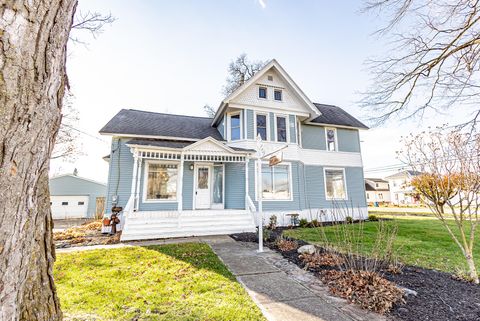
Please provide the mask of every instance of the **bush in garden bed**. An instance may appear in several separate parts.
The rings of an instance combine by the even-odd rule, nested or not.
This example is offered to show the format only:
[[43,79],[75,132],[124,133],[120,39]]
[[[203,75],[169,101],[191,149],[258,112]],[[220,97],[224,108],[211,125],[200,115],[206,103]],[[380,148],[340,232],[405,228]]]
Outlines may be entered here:
[[329,270],[322,272],[321,278],[323,282],[327,284],[332,294],[346,299],[351,302],[359,305],[363,308],[379,313],[383,314],[391,310],[395,303],[404,302],[403,297],[403,291],[398,288],[395,284],[383,278],[375,272],[350,270],[344,271]]
[[342,265],[345,261],[342,257],[334,253],[328,252],[317,252],[313,254],[302,254],[298,256],[304,263],[306,268],[317,268],[323,266],[328,266],[333,267]]
[[298,248],[298,242],[294,240],[284,239],[285,238],[280,238],[275,241],[275,245],[279,250],[283,252],[295,250]]

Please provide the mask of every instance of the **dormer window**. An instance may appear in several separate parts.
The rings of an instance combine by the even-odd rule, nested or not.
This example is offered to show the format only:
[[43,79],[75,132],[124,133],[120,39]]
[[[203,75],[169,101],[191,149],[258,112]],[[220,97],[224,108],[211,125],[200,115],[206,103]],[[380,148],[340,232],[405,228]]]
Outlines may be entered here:
[[275,90],[274,91],[274,99],[277,101],[282,101],[282,90],[277,89]]
[[267,88],[265,87],[259,87],[259,98],[266,99],[267,97]]

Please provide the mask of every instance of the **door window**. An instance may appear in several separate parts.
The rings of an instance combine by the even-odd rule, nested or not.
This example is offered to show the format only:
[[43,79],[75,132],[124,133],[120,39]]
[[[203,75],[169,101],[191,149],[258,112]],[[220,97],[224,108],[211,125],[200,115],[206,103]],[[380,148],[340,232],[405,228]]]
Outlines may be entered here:
[[200,189],[208,189],[209,187],[209,182],[208,175],[209,169],[207,168],[198,168],[198,173],[197,188]]

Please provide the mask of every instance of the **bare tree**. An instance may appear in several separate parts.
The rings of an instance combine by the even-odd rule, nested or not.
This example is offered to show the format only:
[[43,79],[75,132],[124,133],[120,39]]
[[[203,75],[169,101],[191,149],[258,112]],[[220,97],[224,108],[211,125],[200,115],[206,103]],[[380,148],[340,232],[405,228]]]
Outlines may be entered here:
[[78,110],[74,107],[73,102],[74,97],[70,92],[66,92],[63,102],[62,118],[61,123],[55,142],[54,148],[52,152],[51,159],[61,159],[67,161],[74,161],[81,153],[81,151],[78,140],[79,136],[79,132],[74,129],[79,120],[79,115]]
[[362,105],[375,109],[377,115],[372,119],[380,123],[395,115],[405,118],[417,116],[421,117],[429,110],[435,111],[473,107],[471,117],[461,125],[475,125],[480,118],[480,111],[478,107],[480,92],[479,74],[480,66],[480,6],[478,0],[430,0],[426,1],[412,0],[374,0],[366,2],[365,10],[379,13],[388,19],[387,25],[378,31],[378,35],[388,38],[390,44],[386,58],[368,61],[373,77],[373,83],[362,99]]
[[72,42],[84,44],[86,43],[79,37],[75,35],[77,31],[81,32],[85,32],[89,33],[91,37],[95,39],[98,35],[102,33],[105,25],[113,23],[116,19],[111,13],[105,14],[100,13],[91,11],[83,12],[79,10],[75,15],[74,20],[72,27],[72,31],[70,35],[70,39]]
[[207,104],[203,107],[205,114],[206,112],[207,116],[212,118],[214,117],[216,113],[216,109],[215,109],[208,104]]
[[[475,283],[479,283],[478,276],[473,255],[473,251],[475,243],[475,233],[480,220],[478,212],[480,208],[480,134],[475,131],[464,131],[457,129],[450,130],[444,126],[438,129],[420,133],[416,135],[411,135],[404,139],[405,147],[400,153],[400,158],[414,169],[423,173],[412,180],[411,184],[420,195],[423,202],[428,205],[436,217],[440,220],[452,239],[459,247],[467,263],[469,276]],[[449,224],[453,219],[454,223],[453,227]]]
[[66,48],[77,2],[73,0],[56,1],[52,0],[4,1],[0,7],[0,54],[0,168],[0,184],[2,191],[0,202],[0,320],[61,320],[62,316],[53,278],[54,249],[52,239],[52,220],[50,210],[48,181],[49,161],[61,120],[62,101],[68,82],[66,72]]
[[228,76],[226,80],[226,84],[223,88],[223,93],[226,97],[232,93],[246,81],[265,66],[267,62],[258,60],[250,61],[245,53],[243,53],[230,63],[228,69]]

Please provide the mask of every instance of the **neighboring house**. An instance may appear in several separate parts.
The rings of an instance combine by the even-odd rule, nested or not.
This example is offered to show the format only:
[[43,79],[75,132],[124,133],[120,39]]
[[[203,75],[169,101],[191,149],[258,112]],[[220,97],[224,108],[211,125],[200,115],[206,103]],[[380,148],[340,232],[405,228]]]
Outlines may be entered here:
[[391,202],[390,190],[388,181],[382,179],[376,178],[365,178],[365,186],[367,203],[370,205],[389,203]]
[[342,109],[331,105],[312,103],[309,99],[277,62],[273,60],[222,101],[214,118],[186,116],[123,109],[101,129],[100,134],[112,136],[107,199],[107,212],[114,205],[124,208],[122,240],[232,233],[255,230],[254,214],[258,209],[256,162],[257,136],[262,137],[264,154],[268,154],[288,145],[283,151],[283,162],[270,168],[266,159],[261,167],[264,222],[273,214],[283,226],[291,223],[289,214],[298,214],[304,218],[332,219],[333,208],[343,206],[354,207],[352,215],[366,217],[367,213],[359,131],[367,127]]
[[413,188],[410,184],[412,178],[422,173],[416,171],[410,170],[404,170],[392,175],[385,177],[385,178],[389,183],[392,203],[396,205],[415,205],[419,204],[419,199],[414,192]]
[[101,183],[71,174],[64,174],[49,179],[50,201],[53,219],[86,218],[94,218],[96,213],[100,214],[104,211],[105,198],[107,190],[106,184]]

